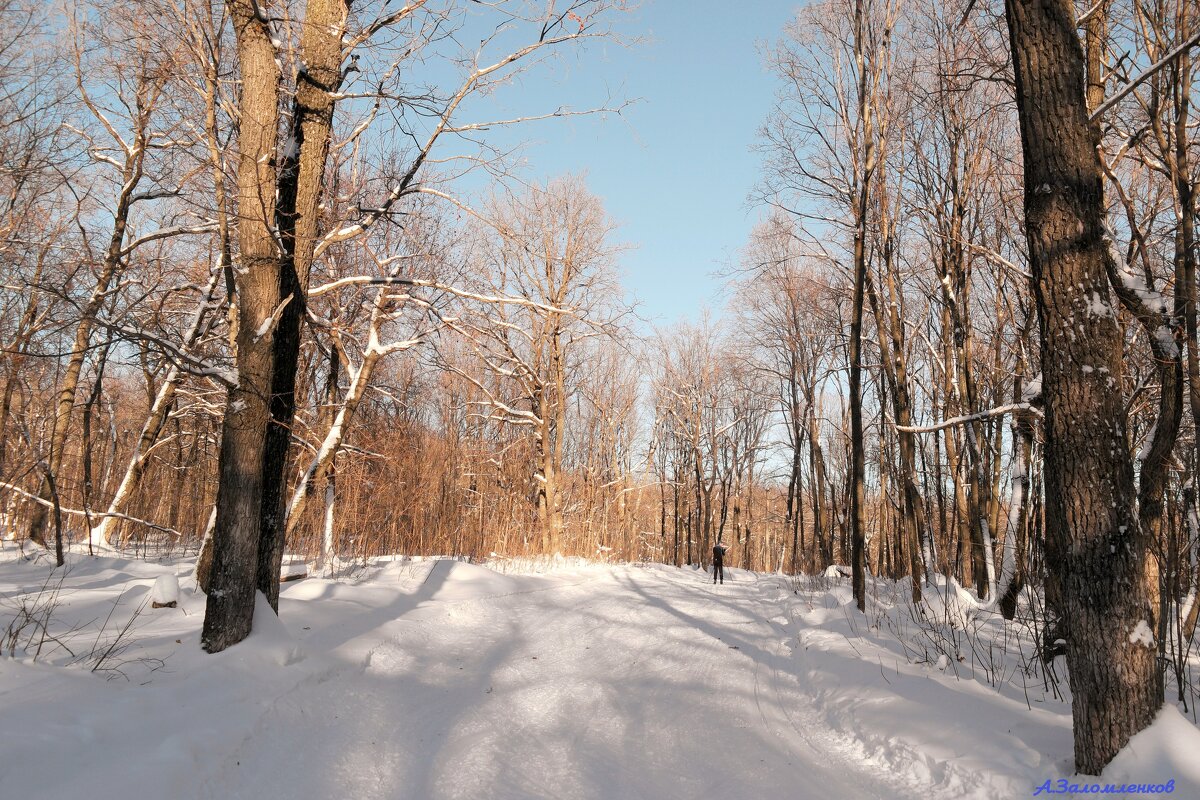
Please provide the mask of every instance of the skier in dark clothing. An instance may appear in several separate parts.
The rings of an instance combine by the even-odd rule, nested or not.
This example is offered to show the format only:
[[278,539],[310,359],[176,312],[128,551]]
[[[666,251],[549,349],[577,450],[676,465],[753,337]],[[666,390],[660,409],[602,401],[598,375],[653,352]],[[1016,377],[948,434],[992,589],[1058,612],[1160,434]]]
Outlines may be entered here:
[[724,556],[728,548],[719,540],[713,549],[713,558],[714,584],[718,583],[718,577],[722,586],[724,577],[723,562]]

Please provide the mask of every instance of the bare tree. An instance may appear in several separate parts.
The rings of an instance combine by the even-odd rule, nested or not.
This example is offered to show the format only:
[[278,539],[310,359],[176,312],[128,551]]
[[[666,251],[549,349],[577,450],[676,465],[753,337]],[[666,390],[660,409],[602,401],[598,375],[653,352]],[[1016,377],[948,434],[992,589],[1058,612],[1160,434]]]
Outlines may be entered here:
[[[441,32],[459,9],[430,10],[424,0],[393,10],[381,7],[374,19],[362,12],[351,15],[346,0],[310,3],[294,29],[286,16],[271,16],[274,4],[234,3],[232,16],[242,72],[241,115],[241,163],[238,171],[239,267],[238,385],[229,397],[221,471],[222,494],[213,537],[214,555],[204,642],[213,653],[245,637],[253,610],[254,588],[245,584],[248,572],[274,608],[277,602],[286,523],[286,469],[295,398],[299,336],[312,264],[330,250],[402,215],[408,198],[437,189],[422,184],[434,149],[443,138],[470,137],[492,125],[511,124],[522,120],[462,122],[458,115],[465,98],[492,89],[558,46],[604,34],[600,23],[609,4],[600,0],[578,0],[563,10],[551,3],[542,15],[514,2],[489,5],[501,23],[474,48],[448,56],[462,76],[447,90],[433,89],[415,98],[396,85],[401,68],[418,51],[437,59],[431,44],[456,41]],[[350,219],[322,222],[323,187],[331,149],[356,148],[363,134],[388,110],[415,105],[423,109],[416,127],[402,131],[416,143],[402,171],[378,201],[354,205]],[[335,109],[344,101],[368,101],[353,107],[361,113],[342,142],[332,142]],[[506,34],[516,27],[528,33],[527,44],[506,50]],[[365,73],[375,85],[341,87],[349,75]],[[270,429],[259,433],[260,403],[269,403]],[[258,531],[246,530],[245,518],[255,507]],[[280,100],[285,89],[292,101],[285,121]],[[543,117],[574,113],[563,109]]]
[[210,334],[220,321],[220,305],[231,300],[232,279],[231,224],[226,186],[225,136],[222,131],[225,120],[223,109],[228,103],[222,86],[223,48],[226,20],[201,5],[186,3],[182,6],[170,6],[180,30],[180,55],[176,62],[177,73],[202,98],[204,124],[198,159],[211,173],[212,208],[215,213],[216,257],[210,267],[208,280],[195,299],[187,324],[170,347],[168,359],[171,363],[153,398],[130,460],[105,513],[91,531],[92,547],[108,544],[118,523],[139,490],[150,457],[175,406],[180,386],[189,374],[214,370],[201,351]]
[[280,264],[274,226],[278,169],[276,163],[277,112],[280,78],[270,21],[255,0],[235,0],[231,6],[231,18],[236,41],[241,78],[237,184],[237,312],[235,346],[236,384],[229,392],[224,419],[219,464],[220,477],[212,542],[211,574],[202,637],[203,648],[215,653],[244,639],[250,632],[257,586],[260,512],[262,502],[264,458],[272,384],[274,328],[283,309],[280,296]]
[[[862,315],[865,303],[874,192],[880,145],[888,136],[888,119],[882,108],[892,67],[891,41],[900,10],[900,3],[857,0],[853,3],[829,2],[805,10],[771,58],[774,68],[786,80],[786,91],[777,110],[764,130],[769,161],[765,199],[797,214],[809,225],[832,228],[849,238],[847,260],[852,289],[847,357],[848,374],[850,471],[849,506],[854,594],[861,610],[865,608],[866,507],[862,369],[863,363]],[[802,198],[821,200],[826,206],[816,213],[803,210],[798,202]]]
[[[139,235],[133,235],[134,216],[139,209],[173,193],[169,154],[177,131],[159,117],[171,76],[174,53],[155,42],[151,31],[134,16],[113,10],[97,21],[89,18],[86,6],[73,24],[75,83],[89,126],[77,129],[86,142],[88,153],[107,185],[115,186],[115,197],[111,200],[112,227],[106,232],[103,252],[86,257],[95,264],[92,287],[80,304],[70,355],[57,390],[52,427],[42,468],[44,474],[38,498],[49,500],[51,476],[61,472],[66,451],[68,432],[84,365],[92,349],[93,336],[105,305],[111,303],[114,284],[137,250],[146,244],[181,234],[207,231],[207,224],[171,225]],[[41,542],[46,524],[45,505],[37,504],[29,522],[29,538]],[[100,90],[91,82],[104,73],[111,75],[117,91]],[[122,39],[116,40],[105,30],[110,26],[122,28]]]
[[1149,725],[1162,702],[1163,692],[1147,621],[1152,613],[1142,577],[1150,545],[1137,515],[1132,460],[1127,450],[1122,392],[1114,390],[1110,376],[1121,373],[1121,346],[1109,293],[1098,129],[1089,120],[1084,91],[1084,59],[1070,3],[1008,0],[1006,7],[1015,71],[1025,170],[1025,208],[1030,262],[1038,289],[1046,424],[1045,464],[1048,567],[1061,576],[1060,612],[1066,625],[1067,659],[1072,687],[1076,769],[1097,775],[1136,732]]
[[535,500],[545,553],[561,549],[563,528],[563,464],[568,411],[573,396],[582,343],[598,336],[612,336],[623,312],[612,270],[612,226],[598,201],[578,178],[566,178],[491,203],[482,232],[480,260],[494,266],[480,292],[514,299],[486,304],[484,316],[467,316],[448,325],[467,338],[479,358],[479,365],[497,381],[491,384],[460,368],[450,367],[484,394],[481,412],[486,418],[529,429],[535,452],[531,496]]

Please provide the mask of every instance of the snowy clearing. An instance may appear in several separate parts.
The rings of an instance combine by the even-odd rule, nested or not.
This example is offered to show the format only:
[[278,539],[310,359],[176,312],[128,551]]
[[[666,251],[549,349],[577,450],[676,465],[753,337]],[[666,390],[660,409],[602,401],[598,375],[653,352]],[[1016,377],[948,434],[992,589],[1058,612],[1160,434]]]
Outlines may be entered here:
[[[723,587],[696,570],[657,566],[568,566],[547,574],[513,575],[450,560],[385,561],[342,581],[313,578],[284,585],[281,621],[260,607],[251,638],[219,656],[204,655],[198,645],[204,597],[194,592],[188,560],[168,564],[74,555],[47,625],[52,636],[34,662],[29,625],[17,640],[6,633],[0,671],[0,782],[6,797],[343,798],[989,798],[1030,796],[1041,784],[1069,776],[1072,748],[1069,706],[1014,675],[1015,658],[995,672],[911,647],[918,638],[882,590],[873,602],[882,610],[864,618],[849,607],[848,581],[820,578],[799,581],[730,569]],[[1126,749],[1099,782],[1161,784],[1173,779],[1176,797],[1200,797],[1200,731],[1172,707]],[[22,604],[35,612],[49,564],[25,561],[10,551],[0,561],[1,623],[9,632]],[[161,575],[181,577],[177,608],[150,609],[151,590]],[[133,616],[133,625],[95,672],[91,668]]]

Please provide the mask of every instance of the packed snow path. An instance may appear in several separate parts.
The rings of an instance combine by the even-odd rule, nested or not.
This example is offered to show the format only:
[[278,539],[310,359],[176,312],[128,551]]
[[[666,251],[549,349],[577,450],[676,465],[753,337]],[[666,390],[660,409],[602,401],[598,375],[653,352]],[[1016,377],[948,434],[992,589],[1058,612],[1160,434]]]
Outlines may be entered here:
[[[628,569],[587,571],[567,579],[510,578],[464,564],[438,561],[415,595],[400,601],[408,610],[389,628],[387,640],[353,659],[359,668],[339,681],[321,673],[281,697],[263,717],[257,733],[230,755],[201,794],[208,796],[250,796],[390,798],[764,798],[895,797],[905,792],[830,748],[796,678],[779,670],[782,651],[793,641],[772,605],[784,594],[779,581],[743,574],[746,581],[714,587],[702,572]],[[314,640],[348,635],[332,629],[312,636]],[[300,597],[317,584],[288,592]]]
[[[1006,680],[997,686],[974,660],[934,658],[919,649],[929,630],[914,626],[908,606],[872,596],[872,615],[860,616],[842,579],[814,579],[797,595],[787,578],[731,570],[723,587],[700,571],[652,565],[561,568],[548,575],[507,575],[455,561],[383,561],[340,581],[312,578],[284,586],[279,618],[260,600],[251,638],[216,656],[203,654],[198,643],[205,599],[184,580],[178,607],[141,611],[156,585],[190,572],[190,560],[172,564],[75,555],[48,617],[56,637],[39,654],[0,660],[0,796],[29,799],[167,797],[177,800],[274,797],[295,800],[582,798],[666,800],[673,798],[979,798],[1031,796],[1034,788],[1071,773],[1070,707],[1021,679],[1016,654],[999,666]],[[1179,796],[1200,796],[1200,730],[1171,707],[1112,764],[1107,782],[1175,782]],[[47,598],[45,560],[0,557],[0,613]],[[91,673],[89,668],[132,618],[132,635]],[[982,637],[1010,635],[999,620],[989,618],[975,634]]]

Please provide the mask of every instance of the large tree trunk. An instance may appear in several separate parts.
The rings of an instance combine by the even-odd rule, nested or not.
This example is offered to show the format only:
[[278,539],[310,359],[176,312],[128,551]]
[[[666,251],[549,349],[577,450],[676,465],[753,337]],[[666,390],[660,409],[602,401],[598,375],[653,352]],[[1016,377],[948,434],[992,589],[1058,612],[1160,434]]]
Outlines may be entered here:
[[273,229],[276,194],[276,143],[279,76],[268,24],[257,17],[255,0],[237,0],[230,5],[241,70],[238,188],[238,234],[240,262],[237,270],[238,326],[236,341],[237,386],[229,391],[224,419],[220,454],[216,520],[212,538],[212,558],[202,643],[207,652],[216,653],[244,639],[250,633],[257,587],[264,453],[272,383],[273,343],[272,317],[279,302],[279,255]]
[[538,484],[536,493],[538,517],[542,528],[541,545],[544,553],[553,554],[561,550],[563,525],[561,483],[563,444],[566,423],[565,394],[565,372],[560,339],[562,333],[556,316],[550,325],[547,344],[550,350],[550,377],[542,387],[539,412],[541,420],[538,442],[538,458],[536,480]]
[[285,542],[288,452],[296,405],[295,393],[301,334],[313,256],[319,228],[320,204],[330,140],[336,92],[341,85],[341,41],[348,12],[347,0],[309,0],[306,6],[300,44],[301,69],[298,74],[291,126],[280,166],[277,219],[283,251],[278,276],[278,296],[291,299],[283,310],[275,335],[270,401],[271,422],[267,435],[263,467],[263,491],[258,563],[258,587],[277,611],[280,572]]
[[1137,518],[1132,460],[1126,441],[1124,401],[1111,376],[1121,374],[1121,340],[1114,312],[1108,307],[1109,283],[1106,275],[1101,168],[1097,154],[1098,130],[1088,121],[1084,94],[1083,57],[1071,4],[1065,0],[1006,0],[1024,156],[1026,229],[1040,320],[1046,426],[1045,475],[1048,568],[1060,578],[1059,615],[1065,624],[1068,669],[1072,691],[1076,770],[1098,775],[1133,735],[1150,724],[1163,701],[1162,685],[1147,624],[1152,615],[1142,576],[1149,544]]
[[[1193,88],[1190,55],[1184,52],[1179,58],[1173,74],[1178,84],[1172,94],[1175,119],[1172,173],[1179,217],[1175,237],[1176,287],[1176,310],[1183,317],[1187,344],[1186,368],[1189,406],[1194,425],[1200,425],[1200,357],[1197,352],[1197,248],[1195,227],[1197,218],[1197,186],[1192,180],[1193,171],[1189,169],[1190,140],[1187,129],[1189,122]],[[1200,572],[1196,570],[1197,550],[1200,546],[1200,532],[1190,526],[1184,526],[1190,535],[1185,540],[1191,560],[1189,565],[1180,564],[1178,569],[1187,569],[1192,587],[1187,596],[1192,604],[1182,609],[1185,637],[1190,640],[1197,621],[1196,587],[1200,582]],[[1180,4],[1177,19],[1177,30],[1185,30],[1190,21],[1187,4]],[[1196,437],[1193,470],[1200,468],[1200,437]]]
[[[983,567],[976,569],[972,556],[973,528],[971,524],[972,515],[967,490],[969,483],[966,475],[969,471],[965,456],[960,452],[956,429],[947,429],[944,434],[946,461],[953,484],[953,511],[951,521],[956,540],[950,572],[954,572],[954,566],[959,566],[959,577],[964,585],[972,582],[976,576],[982,573]],[[942,405],[944,417],[950,418],[967,412],[952,405],[954,392],[951,386],[952,377],[950,372],[953,355],[948,341],[944,343],[945,367],[943,378]],[[947,323],[949,312],[943,307],[943,331],[949,330]]]

